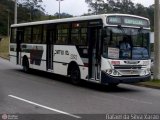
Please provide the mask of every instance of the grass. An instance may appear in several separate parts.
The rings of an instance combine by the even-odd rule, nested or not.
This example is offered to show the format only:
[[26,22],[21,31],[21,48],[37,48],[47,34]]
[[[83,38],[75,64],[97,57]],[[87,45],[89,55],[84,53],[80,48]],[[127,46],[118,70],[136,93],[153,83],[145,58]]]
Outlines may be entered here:
[[160,87],[160,80],[152,80],[145,83],[148,84],[159,85]]
[[0,42],[0,57],[2,57],[6,59],[9,59],[9,37],[2,37],[2,40]]
[[156,88],[160,89],[160,80],[150,80],[150,81],[139,83],[138,85],[146,86],[149,87]]

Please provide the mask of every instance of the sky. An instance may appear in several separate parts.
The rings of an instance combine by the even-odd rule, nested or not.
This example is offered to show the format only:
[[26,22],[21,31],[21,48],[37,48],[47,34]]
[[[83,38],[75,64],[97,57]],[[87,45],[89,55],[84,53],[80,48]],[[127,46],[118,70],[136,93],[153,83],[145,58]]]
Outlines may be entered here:
[[[88,6],[85,2],[85,0],[64,0],[60,2],[61,9],[61,13],[64,12],[75,16],[79,16],[83,14],[88,12]],[[57,12],[59,11],[59,2],[56,0],[43,0],[43,6],[48,14],[53,15]],[[131,0],[135,3],[140,3],[147,7],[153,4],[154,2],[154,0]]]

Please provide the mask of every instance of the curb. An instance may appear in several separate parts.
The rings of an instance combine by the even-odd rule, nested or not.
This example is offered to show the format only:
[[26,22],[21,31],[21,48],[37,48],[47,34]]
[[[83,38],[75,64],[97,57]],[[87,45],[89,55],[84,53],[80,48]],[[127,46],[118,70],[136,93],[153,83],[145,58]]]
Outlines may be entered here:
[[9,58],[7,58],[0,56],[0,58],[7,60],[9,60]]
[[134,85],[138,86],[145,87],[149,88],[160,89],[160,86],[146,85],[148,84],[146,84],[139,83]]

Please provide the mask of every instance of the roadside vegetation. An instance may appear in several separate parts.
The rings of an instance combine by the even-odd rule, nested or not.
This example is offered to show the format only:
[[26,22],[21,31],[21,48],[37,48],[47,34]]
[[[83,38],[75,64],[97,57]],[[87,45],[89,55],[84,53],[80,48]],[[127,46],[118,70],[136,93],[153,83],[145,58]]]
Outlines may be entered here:
[[[45,10],[41,4],[40,6],[41,1],[39,0],[20,0],[22,1],[18,0],[19,2],[18,1],[17,11],[18,9],[17,23],[21,23],[28,22],[38,21],[52,19],[57,19],[59,15],[59,13],[55,13],[54,15],[49,15],[49,14],[45,12]],[[0,36],[6,36],[8,32],[8,22],[11,26],[11,24],[14,24],[14,7],[15,3],[13,2],[16,0],[0,0]],[[73,16],[67,13],[61,13],[61,18],[71,17]]]
[[0,42],[0,57],[7,59],[9,59],[9,37],[2,37],[1,41]]
[[160,89],[160,80],[153,80],[155,79],[145,82],[139,83],[136,85],[142,86],[154,88]]

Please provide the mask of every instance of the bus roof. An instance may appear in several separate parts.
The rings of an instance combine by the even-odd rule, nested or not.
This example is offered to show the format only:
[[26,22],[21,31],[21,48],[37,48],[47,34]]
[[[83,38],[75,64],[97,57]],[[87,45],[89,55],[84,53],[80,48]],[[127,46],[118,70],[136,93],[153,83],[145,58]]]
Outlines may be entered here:
[[46,20],[42,21],[30,22],[15,24],[12,24],[11,27],[20,27],[24,26],[39,25],[44,24],[59,23],[68,22],[81,21],[90,20],[103,19],[108,16],[114,16],[112,15],[117,16],[127,16],[139,18],[149,21],[149,19],[144,17],[134,15],[126,14],[101,14],[99,15],[82,16],[78,17],[66,18],[60,19]]

